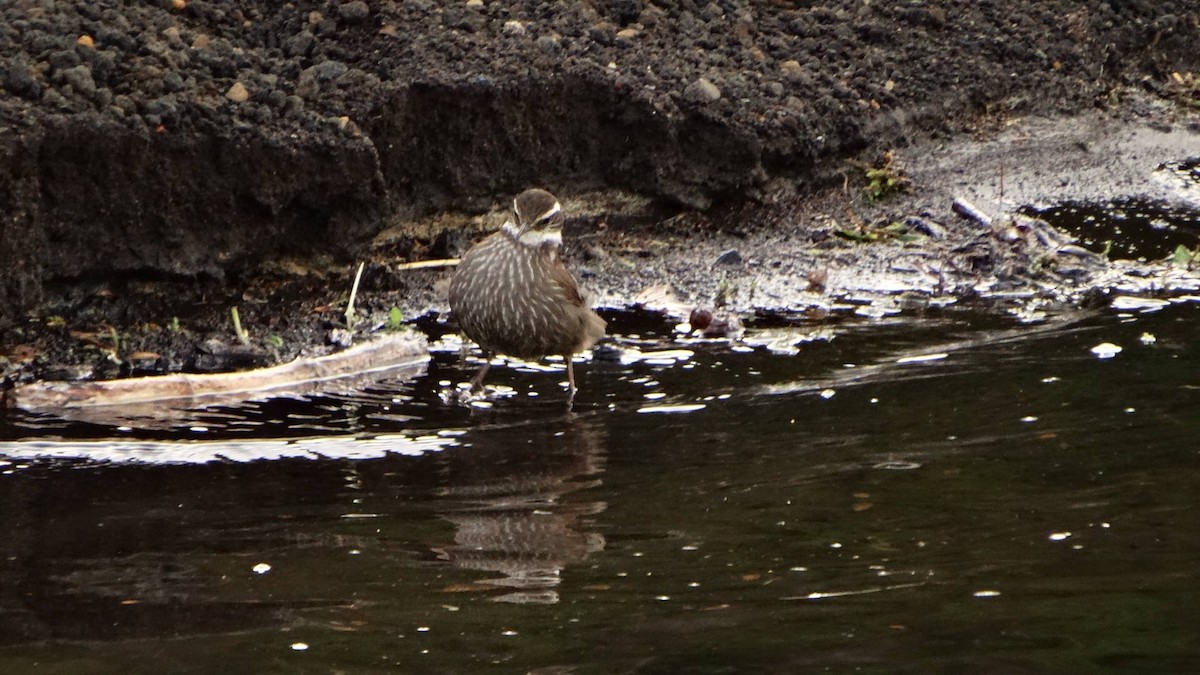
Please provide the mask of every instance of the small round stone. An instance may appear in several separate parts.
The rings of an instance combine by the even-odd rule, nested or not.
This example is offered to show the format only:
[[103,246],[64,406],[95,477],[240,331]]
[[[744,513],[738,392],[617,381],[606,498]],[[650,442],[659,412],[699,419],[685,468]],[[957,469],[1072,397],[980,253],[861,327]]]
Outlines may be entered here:
[[370,10],[366,2],[362,0],[353,0],[339,6],[337,10],[338,15],[343,19],[353,22],[361,21],[369,16]]
[[225,94],[226,98],[236,103],[242,103],[249,99],[250,93],[244,84],[240,82],[235,82]]
[[683,94],[686,99],[695,102],[706,103],[715,101],[721,98],[721,93],[718,87],[713,83],[705,78],[700,78],[687,86],[684,90]]

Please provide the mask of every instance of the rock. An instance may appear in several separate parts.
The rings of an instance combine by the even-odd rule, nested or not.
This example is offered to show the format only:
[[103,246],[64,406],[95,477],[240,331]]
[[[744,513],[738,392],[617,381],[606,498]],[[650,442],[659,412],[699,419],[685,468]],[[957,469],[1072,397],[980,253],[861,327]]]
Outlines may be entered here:
[[285,105],[287,97],[286,93],[278,89],[272,89],[265,98],[267,106],[273,110],[281,109]]
[[71,86],[75,92],[89,99],[95,95],[96,91],[96,86],[90,68],[85,65],[80,65],[64,70],[60,74],[61,79]]
[[303,30],[287,38],[283,41],[282,46],[285,52],[291,56],[305,56],[311,51],[317,40],[314,34],[308,30]]
[[157,124],[173,120],[178,111],[178,104],[174,95],[166,95],[150,101],[145,104],[144,110],[147,122],[151,124]]
[[615,27],[607,22],[602,21],[596,24],[589,29],[587,34],[591,40],[601,45],[609,45],[613,43],[615,39],[614,34]]
[[249,99],[250,93],[244,84],[240,82],[235,82],[227,91],[225,95],[227,99],[236,103],[241,103],[246,101]]
[[743,264],[744,260],[743,257],[737,249],[728,249],[720,254],[714,262],[714,264],[733,265]]
[[9,65],[4,74],[4,87],[13,94],[31,100],[36,100],[42,96],[42,86],[37,80],[28,66],[18,61]]
[[41,97],[42,103],[48,107],[54,109],[60,109],[68,107],[68,101],[56,90],[52,88],[46,88]]
[[369,6],[362,0],[353,0],[340,5],[337,9],[338,16],[349,22],[359,22],[367,18],[370,12]]
[[780,69],[785,78],[791,81],[795,81],[799,78],[803,76],[803,68],[799,62],[795,60],[786,60],[781,64]]
[[340,61],[332,60],[327,60],[315,66],[311,69],[318,79],[322,81],[332,81],[338,79],[347,72],[348,66]]
[[712,21],[720,19],[724,17],[724,10],[715,2],[711,2],[700,11],[702,15],[707,21]]
[[315,100],[318,96],[320,92],[320,86],[314,68],[309,67],[301,72],[296,84],[295,95],[303,99],[310,100]]
[[163,78],[163,87],[169,92],[178,92],[184,89],[185,85],[184,78],[180,75],[178,71],[169,71]]
[[518,20],[507,20],[502,27],[502,32],[508,35],[517,36],[524,36],[527,31],[524,23]]
[[707,103],[715,101],[721,98],[721,93],[718,87],[713,83],[705,78],[699,78],[687,86],[684,90],[683,94],[685,99],[699,103]]
[[133,114],[137,112],[137,105],[135,101],[127,95],[116,95],[111,105],[125,114]]
[[298,117],[303,114],[305,108],[304,99],[296,95],[290,95],[285,98],[282,113],[285,118],[293,118]]
[[76,66],[81,63],[81,57],[72,49],[68,50],[62,50],[52,53],[47,59],[52,68],[56,71],[62,71]]
[[446,28],[470,32],[479,32],[484,26],[486,21],[484,16],[477,11],[473,5],[449,5],[443,11],[443,24]]
[[645,27],[655,26],[668,20],[665,10],[655,5],[648,5],[638,13],[637,21]]

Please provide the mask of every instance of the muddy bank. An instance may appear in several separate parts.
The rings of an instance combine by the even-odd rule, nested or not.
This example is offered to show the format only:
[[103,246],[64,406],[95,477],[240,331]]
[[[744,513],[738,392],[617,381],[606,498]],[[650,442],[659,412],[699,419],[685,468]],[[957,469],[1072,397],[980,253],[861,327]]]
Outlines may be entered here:
[[4,9],[0,40],[4,95],[0,102],[0,192],[5,207],[0,243],[5,306],[26,308],[47,281],[112,275],[222,276],[273,255],[321,250],[346,259],[389,221],[450,209],[479,212],[532,183],[566,193],[613,188],[692,207],[791,190],[806,193],[834,178],[845,157],[903,144],[911,138],[974,129],[982,119],[1104,106],[1115,86],[1130,84],[1167,90],[1173,73],[1196,70],[1200,0],[1165,5],[1146,2],[683,2],[348,2],[236,2],[191,0],[138,4],[18,0]]
[[[802,305],[811,294],[851,291],[866,270],[916,270],[885,283],[927,289],[939,273],[898,260],[913,250],[930,259],[979,237],[948,214],[949,178],[985,186],[996,167],[972,160],[972,138],[992,138],[1022,116],[1102,111],[1087,118],[1143,129],[1142,117],[1189,143],[1187,110],[1193,99],[1200,0],[1165,5],[1145,2],[608,2],[301,2],[287,4],[184,0],[140,5],[18,0],[0,11],[0,289],[7,377],[95,377],[253,365],[324,350],[349,291],[353,260],[368,259],[360,308],[377,325],[397,306],[405,318],[439,306],[441,272],[395,273],[398,261],[455,255],[474,230],[496,225],[494,209],[521,188],[537,183],[559,192],[575,215],[568,231],[583,279],[605,302],[626,303],[646,286],[668,281],[699,302],[720,295],[737,307]],[[876,163],[892,149],[914,181],[909,198],[876,203],[863,199],[863,163]],[[926,211],[944,230],[923,239],[848,240],[888,220]],[[1036,259],[1037,253],[1000,246],[967,272],[985,276]],[[229,347],[229,308],[237,304],[253,348]],[[1009,161],[1050,163],[1059,159],[1044,153]],[[992,146],[1000,162],[1020,145]],[[1096,260],[1069,261],[1096,274]],[[824,284],[809,284],[812,271],[829,276]],[[1089,126],[1084,144],[1106,134]],[[1030,194],[1046,180],[1030,175]]]

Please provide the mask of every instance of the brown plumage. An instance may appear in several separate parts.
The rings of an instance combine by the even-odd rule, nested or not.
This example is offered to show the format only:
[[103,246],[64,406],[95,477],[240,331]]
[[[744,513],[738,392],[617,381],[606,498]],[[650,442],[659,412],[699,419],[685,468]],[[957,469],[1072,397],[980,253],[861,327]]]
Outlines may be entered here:
[[[559,202],[546,190],[529,189],[514,198],[512,218],[501,229],[474,246],[463,256],[450,284],[449,299],[452,312],[464,334],[479,344],[487,357],[496,352],[523,359],[534,359],[549,355],[562,355],[567,364],[570,396],[574,396],[575,386],[571,356],[590,347],[605,334],[605,323],[585,302],[573,277],[563,263],[560,252],[563,215]],[[486,363],[472,381],[473,388],[481,383],[489,367]]]

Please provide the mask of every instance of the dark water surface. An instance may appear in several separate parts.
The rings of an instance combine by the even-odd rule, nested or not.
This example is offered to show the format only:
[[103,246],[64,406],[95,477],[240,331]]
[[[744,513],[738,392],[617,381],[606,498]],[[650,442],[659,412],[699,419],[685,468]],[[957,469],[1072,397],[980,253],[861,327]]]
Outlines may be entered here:
[[[439,393],[471,374],[451,345],[436,355],[425,377],[352,396],[268,403],[210,418],[203,429],[148,433],[20,418],[5,423],[0,489],[3,584],[0,588],[0,673],[609,672],[1190,672],[1200,663],[1200,510],[1200,301],[1183,299],[1139,310],[1057,315],[1029,324],[954,310],[838,326],[833,340],[817,325],[749,334],[775,350],[717,342],[679,343],[667,322],[629,314],[608,315],[629,354],[661,358],[577,364],[582,386],[574,414],[564,412],[563,372],[494,367],[489,383],[513,388],[482,409],[446,405]],[[1109,359],[1091,350],[1104,342],[1123,348]],[[109,441],[62,437],[98,434],[130,438]]]

